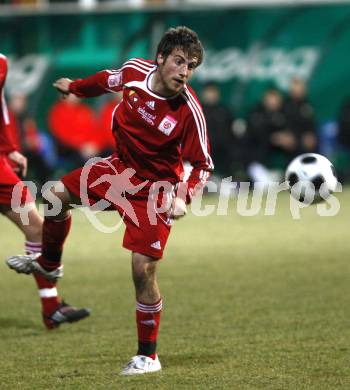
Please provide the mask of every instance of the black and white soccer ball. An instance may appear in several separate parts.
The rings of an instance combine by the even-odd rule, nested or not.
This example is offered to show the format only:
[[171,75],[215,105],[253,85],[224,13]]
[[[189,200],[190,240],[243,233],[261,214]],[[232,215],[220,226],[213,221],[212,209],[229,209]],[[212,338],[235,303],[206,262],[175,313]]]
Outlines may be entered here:
[[325,157],[319,154],[311,153],[307,153],[297,156],[288,166],[285,175],[285,179],[289,187],[291,195],[300,202],[307,204],[313,204],[325,200],[337,189],[338,181],[335,169],[331,162]]

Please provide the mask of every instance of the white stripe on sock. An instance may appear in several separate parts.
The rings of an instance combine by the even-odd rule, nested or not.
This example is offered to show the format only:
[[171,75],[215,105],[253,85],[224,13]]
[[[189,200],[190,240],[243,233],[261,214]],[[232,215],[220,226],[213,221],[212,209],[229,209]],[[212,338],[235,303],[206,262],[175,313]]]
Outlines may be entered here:
[[42,244],[41,243],[37,243],[28,241],[25,241],[25,251],[30,254],[39,253],[41,253],[42,248]]
[[138,302],[137,301],[136,308],[137,310],[141,312],[148,313],[153,313],[160,312],[162,309],[162,300],[156,304],[150,305],[148,305],[142,304]]
[[57,297],[58,295],[57,288],[55,287],[51,288],[49,288],[41,289],[39,290],[39,294],[40,298],[48,298]]
[[25,245],[36,247],[41,246],[41,242],[35,242],[25,241]]

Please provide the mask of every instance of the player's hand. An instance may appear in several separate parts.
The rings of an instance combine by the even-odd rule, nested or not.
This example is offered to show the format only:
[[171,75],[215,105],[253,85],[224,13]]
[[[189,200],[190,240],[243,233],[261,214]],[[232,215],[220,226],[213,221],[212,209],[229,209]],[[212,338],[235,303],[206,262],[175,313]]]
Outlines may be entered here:
[[175,197],[172,202],[171,209],[170,207],[169,213],[169,217],[175,220],[177,220],[181,218],[186,215],[187,211],[187,209],[185,201],[183,199],[176,197]]
[[53,86],[62,94],[64,98],[70,93],[69,91],[69,87],[72,81],[71,79],[67,78],[60,78],[53,83]]
[[27,158],[17,151],[14,151],[8,154],[8,158],[16,164],[18,165],[20,176],[25,177],[27,173]]

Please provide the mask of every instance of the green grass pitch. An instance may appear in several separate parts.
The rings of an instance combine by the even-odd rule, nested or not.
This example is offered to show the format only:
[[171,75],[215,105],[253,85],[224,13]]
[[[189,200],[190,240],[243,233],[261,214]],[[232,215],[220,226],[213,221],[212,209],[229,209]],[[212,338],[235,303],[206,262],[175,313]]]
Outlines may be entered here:
[[[279,196],[276,216],[265,216],[263,210],[251,218],[238,215],[235,200],[230,201],[230,213],[226,216],[198,217],[190,214],[175,224],[166,252],[159,269],[159,281],[165,305],[161,325],[158,350],[163,369],[160,373],[128,378],[117,376],[120,369],[135,352],[136,344],[134,317],[135,302],[130,273],[130,254],[121,248],[122,230],[112,234],[97,233],[81,212],[75,210],[72,230],[67,242],[64,256],[65,276],[59,285],[62,296],[71,304],[92,308],[91,317],[77,324],[64,325],[56,331],[47,332],[41,324],[39,301],[32,276],[14,274],[2,261],[0,265],[0,386],[2,390],[101,389],[292,389],[350,389],[350,188],[337,195],[341,205],[340,213],[333,217],[319,217],[314,206],[301,210],[301,220],[292,219],[286,194]],[[22,251],[22,236],[5,218],[0,216],[0,258]],[[110,225],[118,219],[113,213],[106,213],[101,219]],[[217,198],[208,198],[206,202],[217,204]]]

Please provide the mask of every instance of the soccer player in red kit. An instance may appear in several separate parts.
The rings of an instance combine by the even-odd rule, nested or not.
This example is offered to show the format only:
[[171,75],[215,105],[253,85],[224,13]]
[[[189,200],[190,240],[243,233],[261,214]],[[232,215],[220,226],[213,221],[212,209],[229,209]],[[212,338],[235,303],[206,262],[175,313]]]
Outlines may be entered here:
[[[8,265],[19,272],[41,272],[48,280],[55,280],[63,275],[61,260],[63,244],[70,227],[70,204],[83,198],[83,181],[87,183],[86,193],[89,206],[104,199],[112,202],[111,206],[122,214],[126,225],[123,246],[132,252],[132,275],[136,292],[136,318],[138,334],[138,352],[122,371],[121,375],[131,375],[159,371],[161,367],[156,351],[156,345],[162,307],[162,300],[156,278],[157,261],[161,258],[170,232],[171,220],[183,217],[186,213],[186,207],[196,190],[204,185],[213,167],[210,155],[205,121],[199,101],[191,87],[187,84],[195,69],[201,64],[203,57],[203,48],[196,33],[186,27],[170,28],[162,38],[158,46],[155,62],[138,58],[128,60],[119,70],[105,70],[84,79],[72,80],[65,78],[57,80],[53,85],[64,94],[72,93],[80,97],[94,97],[108,92],[123,91],[123,99],[114,111],[112,118],[112,131],[116,141],[116,151],[113,155],[67,174],[56,187],[52,188],[52,193],[62,201],[63,208],[55,219],[45,217],[42,256],[14,256],[8,260]],[[168,210],[159,209],[154,219],[150,218],[148,207],[154,185],[160,182],[169,184],[171,188],[165,194],[173,194]],[[184,159],[194,166],[187,183],[182,183]],[[157,194],[154,209],[158,204]]]
[[[9,219],[21,230],[25,237],[25,250],[27,254],[35,254],[41,252],[41,238],[42,234],[43,220],[38,211],[31,195],[27,188],[15,172],[12,165],[15,165],[21,176],[25,177],[27,169],[27,159],[18,151],[11,132],[11,124],[4,94],[4,88],[8,69],[7,58],[0,53],[0,94],[1,98],[0,103],[0,213]],[[44,324],[49,330],[57,327],[64,322],[74,322],[86,317],[90,313],[85,309],[76,309],[61,301],[59,297],[55,282],[47,281],[45,277],[39,273],[33,273],[37,286],[42,305],[42,312]],[[22,221],[20,212],[16,208],[24,205],[28,206],[28,221]],[[14,192],[18,194],[17,201],[13,195]]]

